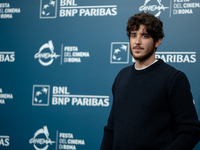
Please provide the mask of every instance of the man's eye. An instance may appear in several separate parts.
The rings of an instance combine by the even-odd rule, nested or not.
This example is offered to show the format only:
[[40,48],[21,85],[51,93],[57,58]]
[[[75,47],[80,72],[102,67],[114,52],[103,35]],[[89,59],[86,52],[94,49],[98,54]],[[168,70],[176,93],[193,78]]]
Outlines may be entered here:
[[131,37],[136,37],[136,34],[131,34]]
[[143,38],[149,38],[151,36],[147,35],[143,35]]

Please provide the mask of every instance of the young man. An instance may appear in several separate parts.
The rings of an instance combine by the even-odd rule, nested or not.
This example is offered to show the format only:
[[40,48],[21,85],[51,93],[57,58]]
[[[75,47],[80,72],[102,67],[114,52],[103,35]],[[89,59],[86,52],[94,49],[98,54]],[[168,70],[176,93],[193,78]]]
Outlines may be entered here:
[[120,71],[115,80],[112,88],[113,98],[113,103],[107,125],[104,128],[104,135],[100,150],[192,150],[200,139],[200,126],[190,90],[190,86],[187,78],[185,74],[166,64],[161,59],[157,60],[155,57],[155,52],[158,46],[160,45],[164,35],[161,21],[152,14],[142,12],[131,17],[128,22],[127,31],[130,41],[130,50],[132,55],[135,59],[135,63],[131,66],[125,68]]

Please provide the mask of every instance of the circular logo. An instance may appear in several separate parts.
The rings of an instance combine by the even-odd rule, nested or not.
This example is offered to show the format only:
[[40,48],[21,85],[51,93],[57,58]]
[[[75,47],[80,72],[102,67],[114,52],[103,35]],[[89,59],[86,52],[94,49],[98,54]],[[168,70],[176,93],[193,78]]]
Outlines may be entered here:
[[[41,65],[46,66],[48,66],[52,64],[54,60],[54,58],[60,57],[60,55],[57,55],[54,51],[54,47],[52,41],[48,41],[50,42],[46,43],[40,47],[39,52],[35,54],[34,58],[36,59],[37,58]],[[46,52],[42,53],[44,49],[45,50],[48,49],[50,50],[50,53]],[[44,60],[50,60],[46,62]]]
[[140,11],[148,12],[146,11],[150,12],[149,11],[153,12],[153,13],[156,17],[160,16],[161,12],[161,10],[166,11],[164,10],[170,8],[168,7],[164,7],[164,5],[160,2],[163,0],[145,0],[144,3],[144,5],[139,8],[139,12]]
[[[55,141],[51,141],[51,139],[49,137],[49,133],[46,125],[45,127],[44,125],[43,129],[40,129],[35,132],[34,137],[29,140],[29,143],[32,144],[33,144],[34,148],[37,150],[47,150],[49,146],[49,144],[55,143]],[[39,134],[44,134],[46,138],[47,139],[41,138],[37,138],[37,136],[41,135]],[[39,148],[35,145],[37,144],[40,145],[42,145],[46,144],[43,148]]]

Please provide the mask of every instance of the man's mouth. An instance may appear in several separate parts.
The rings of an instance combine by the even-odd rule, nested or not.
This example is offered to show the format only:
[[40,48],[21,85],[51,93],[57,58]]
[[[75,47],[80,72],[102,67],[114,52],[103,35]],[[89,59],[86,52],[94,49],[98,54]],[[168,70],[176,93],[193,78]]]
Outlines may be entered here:
[[133,46],[133,49],[139,51],[145,49],[139,46],[135,46],[134,48]]

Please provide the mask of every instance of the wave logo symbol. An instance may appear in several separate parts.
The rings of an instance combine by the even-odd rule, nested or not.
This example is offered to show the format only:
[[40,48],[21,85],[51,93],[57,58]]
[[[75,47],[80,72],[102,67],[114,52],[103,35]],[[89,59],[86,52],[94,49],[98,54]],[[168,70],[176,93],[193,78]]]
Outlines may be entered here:
[[34,58],[37,59],[38,59],[39,63],[44,66],[48,66],[52,64],[55,58],[56,60],[59,56],[60,58],[60,55],[57,55],[54,51],[54,47],[51,39],[50,41],[47,42],[49,43],[46,43],[40,47],[39,52],[34,55]]
[[[50,144],[51,146],[54,142],[55,144],[55,141],[51,141],[51,139],[49,137],[49,132],[47,126],[44,126],[44,127],[36,131],[33,138],[30,139],[29,142],[31,145],[32,143],[35,149],[36,150],[47,150]],[[45,147],[42,147],[41,146],[41,149],[39,145],[43,145]]]
[[154,17],[159,17],[161,13],[161,11],[166,11],[164,10],[169,9],[169,7],[165,7],[161,2],[163,1],[161,0],[146,0],[144,1],[144,5],[142,5],[139,9],[139,11],[150,12],[150,11],[154,13],[153,14],[156,16]]

